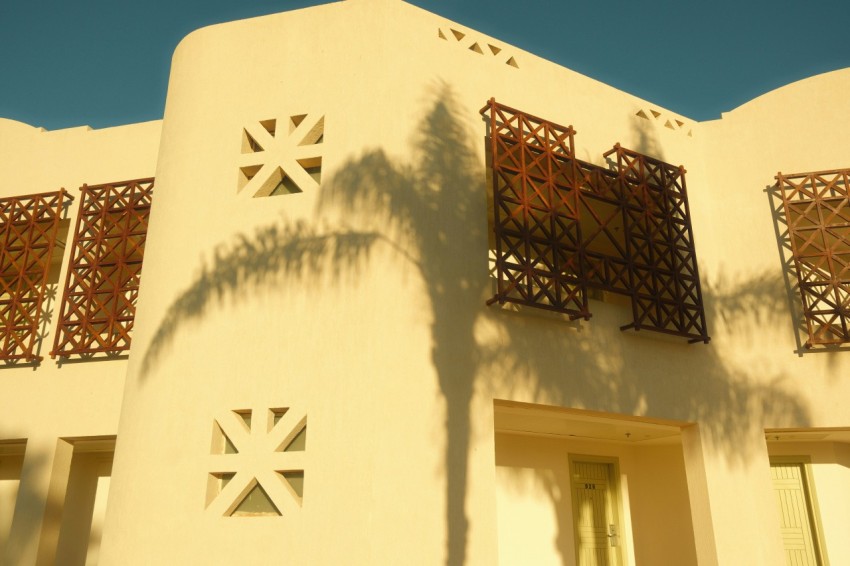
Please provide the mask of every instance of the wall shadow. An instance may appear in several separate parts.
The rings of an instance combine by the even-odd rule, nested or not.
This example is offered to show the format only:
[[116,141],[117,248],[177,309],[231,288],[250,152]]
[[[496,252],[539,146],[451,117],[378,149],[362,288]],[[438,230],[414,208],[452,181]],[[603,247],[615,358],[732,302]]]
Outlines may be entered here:
[[[553,405],[594,408],[629,414],[660,414],[705,426],[734,463],[749,457],[738,448],[766,420],[808,424],[807,410],[781,387],[784,375],[773,376],[761,386],[721,359],[715,346],[676,344],[664,349],[665,357],[657,360],[657,349],[638,347],[648,332],[628,334],[624,340],[600,345],[578,326],[513,314],[483,304],[491,292],[487,252],[488,226],[484,164],[478,160],[472,136],[463,125],[472,112],[458,104],[449,86],[440,82],[428,93],[429,105],[416,131],[412,163],[398,163],[377,148],[347,162],[322,186],[313,222],[282,222],[258,228],[222,244],[201,266],[198,275],[168,308],[142,357],[140,379],[149,379],[182,334],[216,308],[237,303],[249,294],[244,291],[321,275],[359,278],[377,247],[385,245],[407,261],[421,277],[431,317],[431,358],[445,406],[445,479],[446,565],[455,566],[466,562],[469,521],[466,507],[472,427],[470,410],[475,386],[482,383],[488,390],[534,392],[534,397]],[[733,322],[741,317],[766,316],[764,293],[776,297],[776,282],[766,275],[734,283],[721,279],[703,287],[709,328],[718,318]],[[559,486],[547,485],[558,517],[565,513]],[[636,375],[631,367],[654,367],[656,373]],[[649,133],[638,150],[655,147]]]

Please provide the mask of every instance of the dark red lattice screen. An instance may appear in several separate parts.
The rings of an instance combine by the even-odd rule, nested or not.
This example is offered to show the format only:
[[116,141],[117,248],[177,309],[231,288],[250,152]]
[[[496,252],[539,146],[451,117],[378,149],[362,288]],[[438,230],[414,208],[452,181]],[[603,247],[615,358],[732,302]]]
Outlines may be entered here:
[[64,201],[72,199],[64,190],[55,192],[0,199],[0,236],[3,242],[0,258],[0,321],[3,333],[0,345],[0,359],[8,361],[20,360],[33,361],[40,359],[34,350],[39,331],[39,323],[51,259],[62,214]]
[[82,187],[82,196],[54,346],[51,356],[90,355],[100,353],[116,353],[129,349],[138,293],[154,179],[141,179],[127,182]]
[[781,191],[784,209],[809,338],[807,346],[818,344],[838,344],[850,342],[850,200],[848,196],[850,185],[850,169],[785,175],[779,173],[776,178]]
[[587,290],[593,288],[629,296],[632,300],[633,322],[622,327],[657,331],[708,343],[708,339],[689,213],[683,169],[618,146],[604,155],[614,162],[610,170],[575,158],[573,130],[491,101],[481,112],[489,112],[493,186],[497,292],[491,302],[511,302],[564,313],[573,318],[590,318]]

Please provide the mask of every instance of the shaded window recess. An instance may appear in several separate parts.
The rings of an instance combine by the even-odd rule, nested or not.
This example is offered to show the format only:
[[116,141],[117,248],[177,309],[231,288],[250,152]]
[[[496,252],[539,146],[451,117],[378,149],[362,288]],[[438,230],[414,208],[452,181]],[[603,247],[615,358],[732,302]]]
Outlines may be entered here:
[[43,358],[36,352],[43,337],[39,333],[39,329],[46,289],[51,272],[56,273],[54,258],[54,246],[65,244],[57,239],[66,205],[74,199],[64,189],[60,191],[0,199],[0,237],[3,243],[0,252],[0,344],[0,359],[8,363],[21,361],[38,362]]
[[776,175],[776,179],[781,195],[808,336],[805,346],[847,344],[850,340],[850,197],[850,168],[814,172]]
[[114,355],[129,350],[139,289],[154,179],[142,179],[94,186],[82,185],[82,194],[56,334],[51,357],[90,356],[98,354]]
[[497,103],[492,98],[480,113],[488,114],[494,209],[495,258],[497,291],[488,304],[509,302],[566,314],[572,319],[590,319],[589,292],[596,290],[630,297],[633,321],[620,329],[649,330],[685,338],[692,342],[709,343],[685,184],[685,170],[618,145],[604,154],[611,166],[610,170],[575,158],[573,127],[561,126]]

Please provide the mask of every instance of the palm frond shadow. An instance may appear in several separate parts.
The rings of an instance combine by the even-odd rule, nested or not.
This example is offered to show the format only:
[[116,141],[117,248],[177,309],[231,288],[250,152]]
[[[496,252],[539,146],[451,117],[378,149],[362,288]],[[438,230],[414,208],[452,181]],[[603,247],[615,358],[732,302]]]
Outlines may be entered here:
[[[490,290],[488,258],[486,176],[465,123],[466,113],[445,84],[436,85],[413,141],[413,161],[400,165],[377,148],[347,162],[322,186],[313,221],[283,222],[261,227],[222,245],[200,269],[198,275],[168,308],[141,360],[141,379],[147,379],[188,326],[223,304],[241,301],[246,289],[265,288],[310,277],[358,278],[379,246],[387,246],[421,276],[431,317],[431,359],[446,408],[445,481],[446,563],[451,566],[465,563],[469,525],[466,508],[471,430],[471,407],[474,388],[486,375],[489,386],[504,392],[520,388],[537,390],[540,399],[566,406],[600,407],[625,413],[674,406],[682,420],[709,422],[732,454],[736,452],[736,432],[760,421],[756,414],[784,414],[798,422],[807,422],[806,410],[778,387],[750,385],[745,378],[726,368],[711,347],[681,347],[669,360],[658,360],[658,375],[653,378],[634,376],[628,369],[633,364],[652,365],[653,348],[624,350],[591,343],[581,334],[563,332],[563,324],[533,322],[483,306]],[[706,302],[715,305],[711,317],[734,316],[750,308],[751,296],[708,289]],[[481,321],[497,329],[492,340],[482,345],[475,335]],[[694,366],[715,368],[707,376],[691,377]],[[758,294],[763,283],[755,282],[749,291]]]

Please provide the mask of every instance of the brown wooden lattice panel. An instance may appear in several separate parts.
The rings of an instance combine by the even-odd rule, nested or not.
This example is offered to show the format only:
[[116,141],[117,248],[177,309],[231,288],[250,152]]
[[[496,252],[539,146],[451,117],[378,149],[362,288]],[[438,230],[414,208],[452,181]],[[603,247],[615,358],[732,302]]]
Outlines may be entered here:
[[850,197],[850,169],[784,175],[779,173],[776,178],[780,189],[803,306],[803,312],[809,336],[807,347],[817,344],[840,344],[850,342]]
[[708,340],[685,181],[684,169],[621,147],[617,144],[605,156],[614,155],[622,186],[627,197],[624,208],[624,219],[627,249],[627,260],[631,267],[631,291],[634,322],[626,327],[645,328],[699,340]]
[[72,198],[63,190],[55,192],[0,199],[0,236],[4,240],[0,256],[0,322],[3,334],[0,346],[0,359],[7,361],[23,360],[34,361],[42,359],[34,351],[50,263],[65,200]]
[[51,357],[121,352],[129,349],[139,287],[149,214],[154,184],[153,178],[94,186],[83,186],[70,264],[68,270],[57,332]]
[[613,156],[615,169],[606,169],[575,158],[573,128],[553,123],[491,101],[481,112],[489,112],[493,186],[497,292],[489,304],[510,302],[565,313],[572,318],[590,319],[587,290],[593,288],[629,296],[632,300],[633,322],[622,327],[657,331],[708,343],[707,333],[685,186],[684,169],[615,145],[604,157]]

